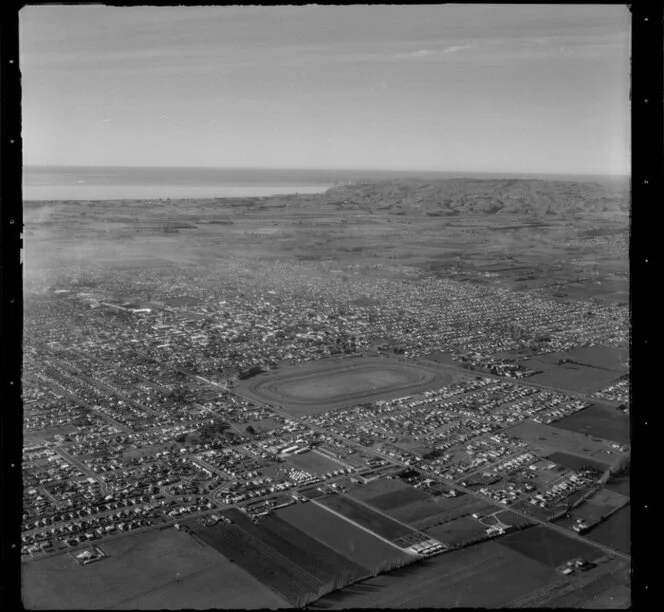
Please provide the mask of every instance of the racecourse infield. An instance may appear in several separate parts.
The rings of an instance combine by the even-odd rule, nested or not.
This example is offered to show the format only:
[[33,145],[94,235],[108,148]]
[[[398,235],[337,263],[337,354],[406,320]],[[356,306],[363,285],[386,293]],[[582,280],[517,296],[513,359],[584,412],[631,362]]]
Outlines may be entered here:
[[238,386],[250,398],[276,405],[293,414],[315,414],[370,401],[400,397],[449,384],[458,376],[448,371],[396,358],[325,359],[299,366],[289,367],[241,381]]

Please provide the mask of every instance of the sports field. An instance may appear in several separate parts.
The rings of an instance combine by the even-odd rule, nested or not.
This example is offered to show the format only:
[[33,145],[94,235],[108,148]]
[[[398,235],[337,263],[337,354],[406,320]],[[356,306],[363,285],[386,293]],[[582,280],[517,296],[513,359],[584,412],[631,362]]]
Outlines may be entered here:
[[452,373],[419,364],[391,358],[366,358],[368,359],[322,360],[301,366],[287,368],[240,382],[237,387],[249,397],[281,406],[294,414],[314,414],[342,407],[383,398],[393,398],[449,383],[455,378]]
[[313,609],[374,608],[410,608],[499,607],[514,599],[543,586],[556,579],[559,574],[554,570],[493,542],[486,542],[453,551],[395,571],[379,576],[328,595],[312,605]]
[[103,547],[110,555],[107,559],[81,567],[68,553],[23,565],[23,602],[27,609],[150,609],[269,608],[290,607],[287,602],[216,551],[183,532],[171,528],[163,531],[152,531],[105,542]]

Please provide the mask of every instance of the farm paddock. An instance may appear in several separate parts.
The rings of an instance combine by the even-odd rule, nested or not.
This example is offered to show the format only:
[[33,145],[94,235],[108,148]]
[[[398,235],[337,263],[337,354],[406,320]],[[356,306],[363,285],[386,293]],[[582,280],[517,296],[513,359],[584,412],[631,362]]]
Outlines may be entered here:
[[408,527],[372,509],[371,508],[348,497],[336,494],[332,494],[316,499],[316,503],[321,504],[333,511],[337,512],[347,519],[360,525],[391,542],[395,542],[396,540],[405,536],[411,535],[414,531]]
[[387,567],[398,566],[412,561],[412,557],[406,554],[335,514],[314,503],[309,502],[290,506],[277,511],[276,515],[359,565],[366,567],[374,574]]

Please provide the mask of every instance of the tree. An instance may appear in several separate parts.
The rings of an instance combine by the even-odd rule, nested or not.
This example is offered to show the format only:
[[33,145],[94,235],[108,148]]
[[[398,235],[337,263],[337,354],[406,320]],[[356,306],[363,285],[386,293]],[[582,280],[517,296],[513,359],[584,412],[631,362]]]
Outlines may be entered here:
[[230,428],[230,424],[223,422],[217,422],[209,423],[203,426],[199,431],[202,440],[210,440],[222,434]]

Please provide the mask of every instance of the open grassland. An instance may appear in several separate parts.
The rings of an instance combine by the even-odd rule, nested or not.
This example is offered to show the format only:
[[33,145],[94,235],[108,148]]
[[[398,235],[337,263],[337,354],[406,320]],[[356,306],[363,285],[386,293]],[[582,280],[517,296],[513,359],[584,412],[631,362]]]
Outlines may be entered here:
[[412,535],[413,531],[404,525],[395,521],[348,497],[341,495],[333,494],[316,499],[316,503],[320,503],[325,506],[390,541],[394,541],[404,536]]
[[567,537],[557,532],[542,526],[535,526],[507,534],[498,540],[499,544],[529,557],[551,568],[555,568],[572,559],[581,558],[587,561],[595,561],[607,554],[579,540]]
[[428,607],[442,608],[463,607],[500,607],[513,599],[545,585],[557,577],[556,571],[492,542],[487,542],[440,555],[417,564],[376,577],[327,596],[314,604],[311,608],[320,609],[366,608],[405,608]]
[[595,404],[591,406],[557,421],[551,425],[559,428],[584,434],[589,434],[601,438],[617,442],[621,444],[629,444],[631,437],[629,416],[612,407],[602,404]]
[[216,551],[184,533],[170,529],[163,531],[153,531],[121,538],[102,544],[110,557],[81,567],[68,553],[23,565],[23,604],[29,609],[144,609],[275,608],[288,606],[287,602]]
[[412,561],[411,557],[342,518],[311,502],[290,506],[277,511],[276,515],[350,560],[377,573],[383,569],[400,565]]
[[453,374],[394,359],[365,358],[350,361],[328,360],[297,368],[289,368],[279,372],[256,377],[240,383],[239,387],[250,397],[277,405],[294,414],[315,414],[342,407],[383,398],[398,397],[428,388],[444,385],[453,380]]

